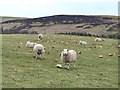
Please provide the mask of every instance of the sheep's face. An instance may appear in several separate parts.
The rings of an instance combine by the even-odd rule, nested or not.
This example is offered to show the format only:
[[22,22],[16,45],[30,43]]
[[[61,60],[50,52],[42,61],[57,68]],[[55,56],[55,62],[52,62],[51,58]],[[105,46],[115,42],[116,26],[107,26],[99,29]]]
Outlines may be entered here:
[[38,49],[37,53],[38,55],[42,54],[42,50],[40,50]]
[[68,49],[64,49],[63,52],[63,56],[67,56],[68,54],[69,49],[68,51]]
[[82,41],[80,41],[79,44],[82,44]]
[[41,36],[38,37],[41,38]]

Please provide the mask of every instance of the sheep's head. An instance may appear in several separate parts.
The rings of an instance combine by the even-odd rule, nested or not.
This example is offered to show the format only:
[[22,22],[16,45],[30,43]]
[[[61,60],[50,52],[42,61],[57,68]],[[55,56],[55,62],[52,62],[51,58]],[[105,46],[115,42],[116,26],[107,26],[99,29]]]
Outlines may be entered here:
[[68,49],[64,49],[63,52],[63,56],[67,56],[68,54],[69,49],[68,51]]
[[41,36],[38,37],[41,38]]
[[82,41],[79,41],[79,44],[82,44]]
[[38,49],[37,54],[40,54],[38,55],[42,54],[42,50],[40,49]]

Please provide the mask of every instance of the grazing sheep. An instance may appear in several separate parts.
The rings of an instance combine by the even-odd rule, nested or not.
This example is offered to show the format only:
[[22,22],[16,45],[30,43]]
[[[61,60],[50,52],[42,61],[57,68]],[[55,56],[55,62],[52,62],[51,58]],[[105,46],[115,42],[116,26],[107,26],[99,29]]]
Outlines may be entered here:
[[98,57],[103,58],[103,56],[101,55]]
[[80,45],[84,45],[84,47],[87,43],[88,42],[82,41],[79,42]]
[[57,49],[57,53],[59,50],[60,49]]
[[101,42],[103,40],[100,38],[95,38],[95,42]]
[[118,44],[118,48],[120,48],[120,44]]
[[113,56],[113,53],[109,53],[109,56]]
[[[68,70],[70,66],[70,64],[71,64],[76,61],[77,57],[77,55],[76,51],[72,50],[64,49],[61,54],[61,61],[65,63],[65,69],[67,67]],[[74,66],[75,68],[75,63]]]
[[65,41],[61,41],[62,45],[64,42]]
[[101,48],[102,48],[102,45],[98,46]]
[[22,43],[19,44],[22,45]]
[[43,35],[42,34],[38,34],[38,40],[42,40],[43,39]]
[[37,43],[32,42],[28,41],[27,40],[26,47],[31,48],[33,48]]
[[34,55],[35,53],[35,58],[36,58],[40,57],[41,59],[43,52],[44,54],[45,50],[44,46],[40,44],[36,44],[33,49]]

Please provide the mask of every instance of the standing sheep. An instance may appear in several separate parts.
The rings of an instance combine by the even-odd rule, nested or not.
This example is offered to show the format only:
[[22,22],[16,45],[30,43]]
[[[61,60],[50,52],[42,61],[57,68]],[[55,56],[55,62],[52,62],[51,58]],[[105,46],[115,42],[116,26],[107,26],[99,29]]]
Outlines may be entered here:
[[31,48],[33,48],[37,43],[32,42],[28,41],[27,40],[26,47]]
[[42,34],[38,34],[38,40],[42,40],[43,39],[43,35]]
[[103,40],[100,38],[95,38],[95,42],[101,42]]
[[87,43],[88,42],[82,41],[79,42],[80,45],[84,45],[84,47]]
[[35,53],[35,58],[41,57],[39,58],[41,58],[43,53],[45,52],[44,46],[40,44],[36,44],[33,49],[34,55]]
[[[77,57],[77,55],[76,51],[72,50],[64,49],[61,54],[61,61],[65,63],[65,69],[67,67],[68,70],[70,66],[70,64],[71,64],[76,61]],[[75,68],[75,63],[74,66]]]

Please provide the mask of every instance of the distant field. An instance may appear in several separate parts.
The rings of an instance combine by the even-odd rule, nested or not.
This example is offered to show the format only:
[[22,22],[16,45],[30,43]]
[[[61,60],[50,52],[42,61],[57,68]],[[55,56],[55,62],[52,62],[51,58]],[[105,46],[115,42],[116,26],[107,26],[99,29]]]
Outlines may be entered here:
[[1,18],[0,21],[1,22],[12,20],[22,19],[26,19],[25,18],[17,17],[0,17]]
[[[101,49],[99,44],[97,44],[96,48],[93,48],[94,39],[96,38],[92,37],[87,37],[60,35],[43,35],[46,39],[43,41],[37,41],[37,33],[36,35],[24,34],[23,35],[19,34],[7,34],[9,35],[3,34],[2,39],[2,63],[3,61],[2,68],[2,74],[3,88],[12,88],[10,87],[19,88],[100,88],[118,88],[118,49],[116,46],[117,40],[113,39],[104,39],[101,43],[103,47]],[[78,58],[76,64],[76,68],[70,68],[70,70],[56,68],[56,64],[63,64],[60,60],[60,54],[63,48],[73,49],[77,51],[77,52],[81,51],[81,54],[78,54]],[[44,55],[45,59],[44,60],[36,59],[33,58],[33,54],[30,48],[26,48],[26,41],[29,39],[31,41],[45,45],[46,51]],[[85,47],[78,44],[79,40],[83,40],[88,42],[89,44],[85,46]],[[48,55],[48,50],[50,47],[51,51]],[[109,56],[109,53],[113,53],[113,56]],[[103,55],[103,58],[99,58],[100,55]],[[69,40],[68,44],[64,44]],[[52,40],[56,41],[54,42],[50,41]],[[19,44],[22,43],[22,45]],[[74,42],[71,41],[76,41]],[[58,49],[59,51],[56,50]]]

